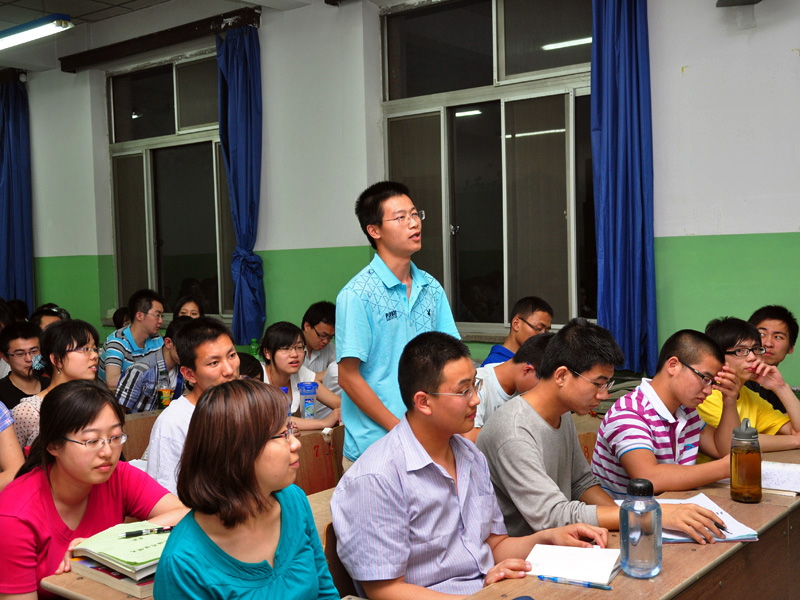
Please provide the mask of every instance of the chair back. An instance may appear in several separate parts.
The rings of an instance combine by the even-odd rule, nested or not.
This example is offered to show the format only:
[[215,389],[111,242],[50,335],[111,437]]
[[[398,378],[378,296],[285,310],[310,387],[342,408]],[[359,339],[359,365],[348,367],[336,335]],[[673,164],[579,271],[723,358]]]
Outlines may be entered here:
[[343,450],[345,429],[343,424],[333,428],[331,439],[331,449],[335,475],[337,483],[343,474],[342,460],[343,456]]
[[161,410],[154,410],[130,414],[126,416],[124,429],[128,436],[127,442],[123,445],[123,452],[125,459],[129,461],[141,458],[149,443],[150,434],[154,424]]
[[308,495],[336,486],[336,480],[333,468],[330,446],[319,432],[302,433],[300,437],[301,447],[299,453],[299,459],[300,463],[295,482]]
[[591,464],[594,449],[597,439],[597,433],[593,432],[587,432],[578,434],[578,438],[581,449],[588,463]]
[[349,595],[357,596],[354,583],[346,569],[339,559],[337,551],[337,538],[332,523],[328,523],[325,530],[325,537],[323,543],[324,553],[326,557],[333,580],[341,598]]

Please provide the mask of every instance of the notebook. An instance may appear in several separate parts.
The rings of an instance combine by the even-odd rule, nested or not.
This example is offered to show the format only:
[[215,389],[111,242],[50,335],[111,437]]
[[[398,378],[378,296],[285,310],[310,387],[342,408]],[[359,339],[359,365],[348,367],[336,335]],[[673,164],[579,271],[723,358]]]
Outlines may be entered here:
[[531,565],[531,569],[527,574],[535,576],[555,577],[603,585],[608,585],[620,570],[620,550],[595,547],[587,548],[537,544],[533,548],[527,558]]
[[71,568],[73,572],[103,584],[137,598],[147,598],[153,596],[154,580],[154,573],[139,581],[135,580],[93,560],[86,557],[72,558]]
[[[696,504],[711,511],[720,517],[729,531],[722,538],[714,536],[717,541],[725,542],[758,541],[758,535],[756,531],[738,521],[720,507],[703,493],[699,493],[693,497],[684,500],[672,499],[658,499],[659,504]],[[695,542],[688,535],[680,531],[662,529],[662,543]]]
[[85,556],[109,567],[118,572],[138,581],[154,573],[164,547],[169,537],[169,533],[153,534],[121,539],[119,535],[126,532],[154,528],[159,526],[146,522],[140,522],[119,524],[97,534],[85,540],[74,549],[73,556]]

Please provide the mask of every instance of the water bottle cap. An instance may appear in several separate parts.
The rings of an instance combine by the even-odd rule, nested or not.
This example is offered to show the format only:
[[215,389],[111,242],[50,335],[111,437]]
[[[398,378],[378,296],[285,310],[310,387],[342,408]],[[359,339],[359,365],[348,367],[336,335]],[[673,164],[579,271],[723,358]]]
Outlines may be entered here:
[[741,426],[733,429],[733,439],[746,441],[758,439],[758,433],[756,429],[750,426],[750,422],[748,418],[742,419]]
[[318,383],[314,382],[298,382],[297,387],[301,394],[314,394],[318,387]]
[[630,480],[627,486],[627,495],[632,496],[653,496],[653,485],[649,480],[640,478]]

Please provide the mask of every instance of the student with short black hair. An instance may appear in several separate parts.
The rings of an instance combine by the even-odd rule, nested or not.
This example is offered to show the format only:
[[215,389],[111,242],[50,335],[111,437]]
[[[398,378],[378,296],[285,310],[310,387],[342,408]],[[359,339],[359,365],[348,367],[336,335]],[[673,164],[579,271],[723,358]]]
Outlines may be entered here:
[[128,314],[131,324],[123,329],[118,329],[108,336],[103,346],[99,368],[99,375],[113,393],[121,377],[132,364],[149,356],[158,351],[163,345],[163,339],[158,331],[163,323],[164,303],[163,299],[155,290],[143,289],[132,293],[128,303]]
[[[542,379],[535,388],[500,407],[478,436],[477,445],[486,457],[497,497],[510,535],[521,536],[547,528],[582,522],[615,530],[619,529],[619,507],[601,487],[584,456],[571,414],[585,415],[600,402],[607,398],[615,367],[622,363],[623,355],[610,332],[583,319],[573,319],[550,340],[541,369]],[[714,514],[694,505],[664,505],[663,509],[663,526],[684,531],[699,543],[713,542],[712,533],[721,534],[713,524]],[[547,334],[528,339],[527,344]]]
[[[710,321],[705,331],[724,351],[726,365],[736,374],[736,406],[739,419],[749,418],[750,423],[759,433],[759,441],[762,452],[776,451],[800,448],[800,402],[775,366],[762,362],[762,356],[767,352],[761,341],[761,335],[754,325],[735,317],[724,317]],[[713,391],[697,409],[703,420],[710,425],[717,426],[722,408],[721,392]],[[752,381],[774,392],[786,410],[786,415],[775,409],[757,393],[744,386],[746,381]]]
[[70,313],[66,310],[53,303],[47,303],[35,309],[28,321],[38,328],[41,332],[45,330],[51,325],[60,321],[69,320],[71,317]]
[[306,600],[317,599],[338,600],[339,596],[330,574],[307,498],[302,490],[293,484],[298,467],[300,443],[287,422],[284,394],[277,387],[240,379],[208,389],[199,400],[186,439],[177,482],[178,497],[191,510],[173,530],[160,559],[156,575],[155,596],[172,600],[225,597],[255,597]]
[[0,595],[24,598],[52,598],[56,596],[40,587],[44,577],[70,570],[71,549],[80,541],[132,517],[161,525],[175,525],[187,511],[179,500],[141,471],[119,460],[125,439],[123,411],[107,388],[92,381],[75,380],[60,385],[47,395],[42,406],[41,431],[16,479],[8,485],[0,496],[0,529],[3,535],[3,550],[0,554]]
[[9,365],[10,371],[8,375],[0,379],[0,401],[10,410],[17,406],[22,399],[39,393],[41,389],[41,381],[35,377],[32,366],[35,357],[40,354],[39,329],[31,323],[23,322],[15,322],[0,330],[0,355],[3,361]]
[[[793,353],[794,348],[798,335],[798,322],[793,313],[783,306],[777,305],[769,305],[756,310],[751,316],[748,322],[757,328],[761,336],[761,341],[766,350],[761,359],[767,364],[778,367],[788,355]],[[776,394],[751,380],[745,382],[745,386],[758,394],[770,403],[772,407],[785,413],[786,409]]]
[[18,405],[11,411],[15,422],[14,426],[19,443],[22,447],[30,446],[39,434],[40,412],[43,400],[53,390],[65,382],[76,380],[94,381],[97,377],[98,353],[98,332],[92,325],[82,320],[72,319],[57,322],[47,327],[41,334],[40,359],[34,361],[32,368],[37,372],[37,377],[44,377],[50,384],[38,393],[22,399]]
[[493,345],[486,359],[482,363],[482,367],[505,362],[511,359],[525,341],[534,336],[550,331],[553,315],[553,310],[550,304],[536,296],[530,296],[519,299],[514,305],[510,313],[510,331],[502,345]]
[[398,425],[368,448],[343,477],[332,495],[331,507],[339,557],[356,583],[371,599],[423,597],[423,589],[461,597],[477,592],[483,587],[503,579],[524,577],[530,565],[524,560],[535,543],[591,547],[585,537],[604,547],[607,542],[607,530],[579,523],[516,538],[509,537],[495,496],[485,458],[475,446],[461,436],[472,427],[478,402],[474,367],[465,343],[441,332],[426,332],[412,339],[406,346],[399,361],[398,382],[407,412]]
[[183,378],[192,385],[191,390],[172,400],[165,410],[157,418],[150,435],[146,471],[171,492],[176,493],[177,470],[189,425],[198,399],[210,387],[239,378],[239,359],[230,330],[219,320],[208,317],[201,317],[186,324],[174,341]]
[[[634,391],[618,399],[603,418],[592,460],[592,471],[608,494],[617,498],[624,497],[629,479],[644,478],[652,482],[656,493],[695,488],[730,476],[729,453],[733,428],[739,425],[736,404],[738,384],[735,372],[724,363],[725,357],[714,339],[700,332],[688,329],[675,332],[662,346],[657,363],[657,371],[652,380],[644,379]],[[718,426],[706,425],[697,411],[712,391],[719,392],[722,399],[722,413]],[[699,450],[716,461],[695,465]]]
[[301,327],[306,349],[306,354],[304,366],[317,374],[317,381],[321,383],[329,365],[336,361],[335,343],[332,341],[335,335],[335,316],[336,308],[334,303],[327,301],[321,301],[313,304],[306,311],[301,322]]

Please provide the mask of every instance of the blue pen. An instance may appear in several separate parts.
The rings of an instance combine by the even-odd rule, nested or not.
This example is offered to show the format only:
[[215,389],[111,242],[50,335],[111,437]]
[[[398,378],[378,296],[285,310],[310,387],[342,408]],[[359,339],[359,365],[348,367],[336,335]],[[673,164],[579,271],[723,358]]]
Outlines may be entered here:
[[583,581],[573,580],[557,577],[550,577],[539,575],[538,577],[540,580],[563,584],[573,585],[582,587],[596,589],[609,590],[613,589],[610,586]]

